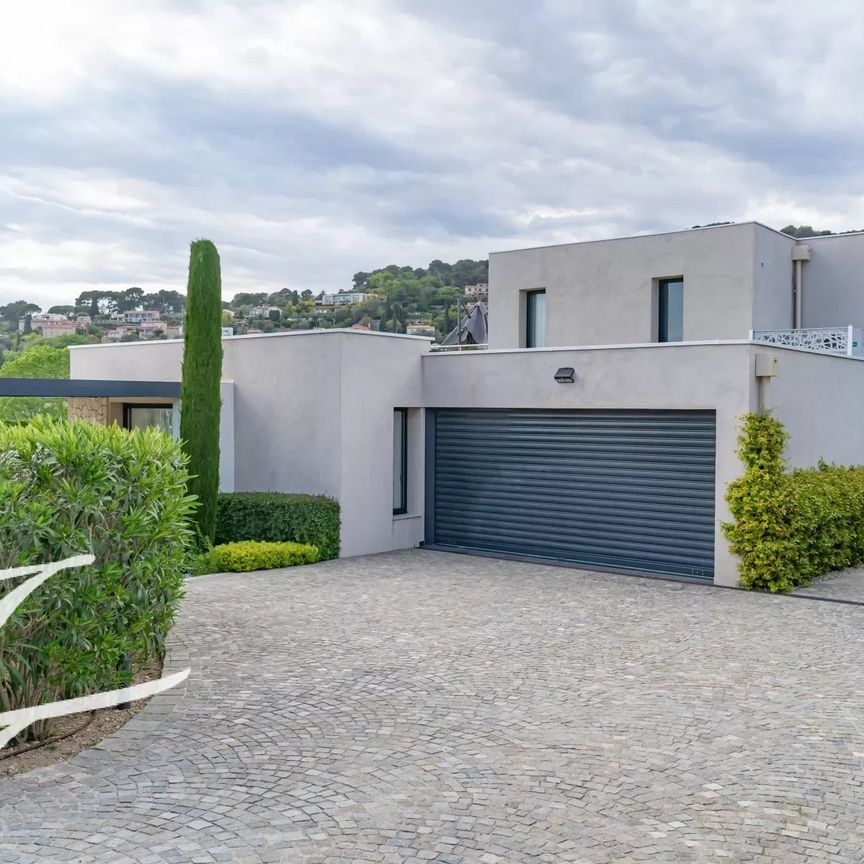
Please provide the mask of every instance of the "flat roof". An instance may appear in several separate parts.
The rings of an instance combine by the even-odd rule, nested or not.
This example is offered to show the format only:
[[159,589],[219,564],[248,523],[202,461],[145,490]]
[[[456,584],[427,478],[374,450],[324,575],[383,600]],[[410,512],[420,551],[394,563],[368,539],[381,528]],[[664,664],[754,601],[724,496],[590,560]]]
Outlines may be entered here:
[[569,352],[585,352],[619,350],[649,349],[666,351],[698,347],[723,346],[738,346],[747,345],[770,351],[789,351],[803,353],[808,355],[864,362],[864,357],[856,355],[848,355],[825,351],[817,351],[797,346],[783,345],[748,339],[734,339],[732,340],[701,340],[674,342],[620,343],[591,345],[553,346],[541,348],[500,348],[476,350],[446,351],[431,351],[422,355],[422,359],[441,357],[479,357],[496,354],[535,354]]
[[169,381],[78,379],[0,378],[0,397],[22,397],[26,396],[47,397],[145,397],[179,399],[181,382]]
[[[351,328],[316,328],[308,330],[296,330],[228,336],[222,336],[222,341],[229,341],[268,338],[285,338],[295,336],[301,336],[335,334],[347,334],[365,337],[381,337],[424,341],[429,342],[435,341],[430,337],[375,331],[360,330]],[[146,340],[134,342],[127,342],[101,343],[69,346],[71,350],[89,350],[101,348],[148,346],[183,343],[183,337],[174,339]]]
[[826,240],[840,238],[860,236],[864,235],[864,229],[858,230],[841,232],[825,235],[815,235],[797,238],[798,241],[811,241]]
[[536,246],[502,250],[488,253],[493,255],[575,245],[585,245],[595,243],[605,243],[626,240],[640,239],[654,237],[669,236],[679,234],[690,234],[694,232],[735,228],[748,225],[755,225],[779,235],[787,239],[794,244],[802,240],[811,238],[795,238],[756,220],[746,220],[739,222],[731,222],[727,224],[709,225],[671,231],[657,232],[586,240],[577,240],[564,243],[546,244]]

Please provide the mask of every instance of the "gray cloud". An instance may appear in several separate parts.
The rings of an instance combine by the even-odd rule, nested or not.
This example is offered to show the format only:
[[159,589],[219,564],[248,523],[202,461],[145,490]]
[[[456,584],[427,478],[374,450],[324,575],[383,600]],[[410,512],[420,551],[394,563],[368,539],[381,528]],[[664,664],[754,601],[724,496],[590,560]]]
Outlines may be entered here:
[[775,225],[797,220],[837,229],[864,225],[859,145],[864,123],[856,108],[864,71],[858,45],[864,34],[864,17],[853,0],[807,15],[790,15],[788,4],[774,1],[682,4],[664,0],[604,3],[420,0],[274,2],[191,4],[93,2],[98,25],[47,0],[19,13],[0,43],[0,300],[33,297],[50,304],[94,286],[183,287],[188,240],[210,235],[222,249],[226,293],[252,289],[348,287],[352,272],[394,262],[421,265],[433,258],[481,257],[493,249],[679,228],[720,219],[757,218]]

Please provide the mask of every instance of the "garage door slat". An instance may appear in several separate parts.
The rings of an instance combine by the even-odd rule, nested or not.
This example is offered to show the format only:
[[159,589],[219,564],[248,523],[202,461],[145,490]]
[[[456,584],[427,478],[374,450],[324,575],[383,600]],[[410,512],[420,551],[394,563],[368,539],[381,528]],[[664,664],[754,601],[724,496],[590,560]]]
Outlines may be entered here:
[[502,409],[438,409],[432,419],[432,505],[430,539],[439,545],[558,559],[614,569],[711,578],[713,574],[714,518],[715,415],[709,411],[601,411]]

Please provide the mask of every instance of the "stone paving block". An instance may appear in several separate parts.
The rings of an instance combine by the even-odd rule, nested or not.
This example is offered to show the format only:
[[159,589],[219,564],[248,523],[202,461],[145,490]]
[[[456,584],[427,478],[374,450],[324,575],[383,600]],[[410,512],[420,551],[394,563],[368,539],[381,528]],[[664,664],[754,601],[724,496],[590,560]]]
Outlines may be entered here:
[[168,864],[319,864],[341,862],[473,864],[620,864],[692,864],[716,861],[779,864],[864,861],[864,697],[859,678],[864,645],[864,608],[428,551],[413,551],[328,562],[284,572],[228,575],[192,579],[171,642],[165,670],[194,669],[184,689],[155,697],[138,718],[98,747],[63,764],[0,782],[0,862]]

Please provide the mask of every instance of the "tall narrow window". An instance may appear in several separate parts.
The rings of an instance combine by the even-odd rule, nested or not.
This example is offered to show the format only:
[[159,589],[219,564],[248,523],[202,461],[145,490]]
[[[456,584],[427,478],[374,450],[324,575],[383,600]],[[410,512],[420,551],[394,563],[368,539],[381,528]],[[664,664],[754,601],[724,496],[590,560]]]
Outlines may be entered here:
[[545,290],[526,291],[526,321],[525,348],[539,348],[545,346],[546,326],[546,295]]
[[683,341],[683,295],[684,283],[683,278],[661,279],[658,286],[658,342],[674,342]]
[[393,515],[407,514],[407,476],[408,454],[408,436],[407,409],[396,408],[393,415]]

